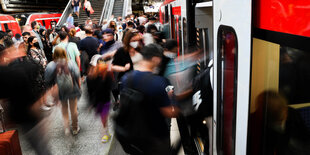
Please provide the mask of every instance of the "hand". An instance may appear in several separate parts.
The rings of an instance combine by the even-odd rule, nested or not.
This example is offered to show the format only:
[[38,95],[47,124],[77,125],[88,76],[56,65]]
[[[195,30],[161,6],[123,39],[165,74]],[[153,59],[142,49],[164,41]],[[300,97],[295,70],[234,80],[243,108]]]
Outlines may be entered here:
[[129,70],[130,68],[130,63],[127,63],[125,66],[125,71]]

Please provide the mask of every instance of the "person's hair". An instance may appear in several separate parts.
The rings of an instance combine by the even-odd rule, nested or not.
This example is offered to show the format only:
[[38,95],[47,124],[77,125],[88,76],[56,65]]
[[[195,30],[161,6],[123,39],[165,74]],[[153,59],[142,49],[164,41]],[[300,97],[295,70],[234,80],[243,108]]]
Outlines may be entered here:
[[55,49],[53,55],[53,59],[54,61],[60,59],[66,59],[67,61],[67,55],[65,49],[64,49],[60,47],[55,47]]
[[67,32],[68,34],[69,30],[66,26],[62,26],[61,29],[61,31],[64,27],[65,31],[66,32]]
[[18,33],[16,33],[15,36],[16,39],[20,39],[21,37],[22,36]]
[[43,36],[43,32],[47,30],[44,29],[40,29],[39,32],[40,35]]
[[123,46],[126,52],[127,51],[128,52],[130,48],[130,44],[129,46],[130,42],[131,38],[132,38],[138,35],[137,30],[130,30],[126,32],[124,38],[123,42]]
[[144,33],[145,29],[145,26],[141,25],[140,24],[137,28],[137,29],[140,33]]
[[14,43],[11,37],[7,36],[3,38],[5,39],[3,40],[5,48],[8,48],[14,45]]
[[150,60],[154,57],[162,57],[163,55],[163,49],[160,45],[152,43],[150,44],[149,44],[143,47],[140,53],[142,54],[144,60]]
[[154,17],[151,17],[147,20],[151,21],[150,20],[156,21],[156,18]]
[[130,21],[128,22],[127,23],[128,28],[129,26],[134,27],[134,23]]
[[37,23],[38,22],[34,21],[32,22],[31,23],[31,28],[34,29],[37,24]]
[[12,32],[12,30],[8,29],[7,28],[6,33],[8,33]]
[[24,32],[23,31],[22,36],[30,35],[28,36],[32,35],[28,32]]
[[60,31],[59,33],[59,37],[61,41],[65,40],[68,35],[68,33],[64,31]]
[[165,44],[164,46],[166,50],[167,49],[169,51],[170,51],[174,48],[178,46],[177,41],[172,39],[168,39]]
[[74,26],[77,27],[79,26],[78,22],[74,22]]
[[49,39],[49,35],[54,31],[51,29],[47,29],[46,35],[47,37],[47,39]]
[[71,28],[69,32],[69,35],[72,37],[74,37],[76,33],[76,32],[75,28]]
[[[109,24],[108,28],[112,28],[110,29],[114,28],[115,32],[117,29],[116,22],[115,21],[111,21]],[[111,24],[114,23],[113,25]]]
[[85,33],[88,34],[93,34],[93,30],[89,27],[88,26],[83,28],[85,28]]
[[158,31],[156,26],[153,24],[149,25],[148,25],[147,29],[147,33],[151,33],[151,30],[156,30],[156,33]]
[[27,52],[29,52],[29,51],[32,46],[30,43],[33,43],[31,42],[35,39],[33,38],[37,38],[34,36],[30,36],[27,41],[28,41],[28,47]]

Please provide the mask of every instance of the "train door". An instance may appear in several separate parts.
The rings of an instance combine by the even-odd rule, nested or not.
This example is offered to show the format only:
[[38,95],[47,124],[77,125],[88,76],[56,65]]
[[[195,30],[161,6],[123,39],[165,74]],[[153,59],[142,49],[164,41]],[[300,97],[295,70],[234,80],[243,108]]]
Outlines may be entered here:
[[251,46],[251,1],[237,0],[218,0],[213,2],[214,26],[214,65],[215,69],[214,76],[214,125],[214,132],[213,150],[214,154],[227,155],[245,155],[246,153],[248,117],[249,93],[250,74]]

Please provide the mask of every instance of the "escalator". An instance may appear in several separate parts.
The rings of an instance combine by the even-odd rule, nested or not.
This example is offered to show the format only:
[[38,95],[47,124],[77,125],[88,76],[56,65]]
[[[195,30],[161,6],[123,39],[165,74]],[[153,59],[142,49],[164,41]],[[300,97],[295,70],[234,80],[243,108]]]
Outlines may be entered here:
[[112,14],[113,15],[115,16],[113,17],[120,17],[118,16],[122,17],[123,13],[123,10],[124,0],[115,0],[113,9]]

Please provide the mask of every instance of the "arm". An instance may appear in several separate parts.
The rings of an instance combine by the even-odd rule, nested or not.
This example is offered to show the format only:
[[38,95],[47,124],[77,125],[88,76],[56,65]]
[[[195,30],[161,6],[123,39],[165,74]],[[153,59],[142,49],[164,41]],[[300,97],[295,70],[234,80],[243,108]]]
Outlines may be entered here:
[[120,72],[124,72],[130,69],[130,64],[129,63],[124,66],[112,65],[112,71]]
[[56,38],[54,38],[53,42],[52,40],[52,45],[55,46],[57,42],[57,40],[59,37],[59,35],[57,35]]

